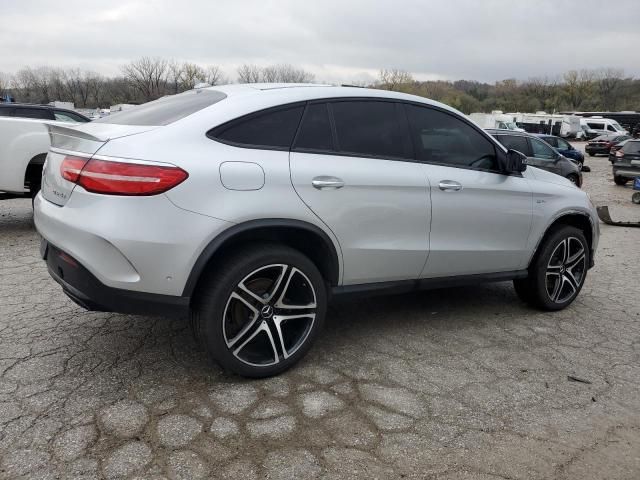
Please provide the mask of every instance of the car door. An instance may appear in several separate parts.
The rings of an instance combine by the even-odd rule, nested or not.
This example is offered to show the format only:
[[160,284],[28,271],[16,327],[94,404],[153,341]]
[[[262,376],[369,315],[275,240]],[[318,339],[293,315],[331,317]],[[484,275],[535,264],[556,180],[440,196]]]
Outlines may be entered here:
[[558,161],[560,157],[558,153],[546,143],[539,139],[532,137],[527,137],[531,147],[531,155],[527,159],[528,164],[550,171],[557,174],[562,174],[560,163]]
[[406,118],[401,106],[394,102],[365,100],[308,103],[290,155],[291,179],[297,193],[306,204],[333,232],[339,241],[343,256],[343,284],[352,284],[411,279],[418,277],[425,263],[429,247],[429,229],[431,209],[426,175],[422,165],[414,161]]
[[418,160],[422,162],[429,181],[432,212],[429,255],[421,278],[481,274],[519,270],[525,265],[527,254],[527,243],[532,216],[532,193],[528,182],[522,175],[507,175],[499,171],[497,146],[485,132],[455,114],[434,107],[408,104],[406,108]]

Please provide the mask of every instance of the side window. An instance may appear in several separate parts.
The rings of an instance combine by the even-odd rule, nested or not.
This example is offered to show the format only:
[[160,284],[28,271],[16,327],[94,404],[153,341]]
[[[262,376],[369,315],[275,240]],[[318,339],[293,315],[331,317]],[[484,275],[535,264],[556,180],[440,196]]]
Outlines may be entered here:
[[607,125],[607,130],[610,131],[616,132],[616,129],[611,125]]
[[324,151],[334,151],[332,130],[329,117],[327,104],[309,104],[306,109],[294,144],[294,149],[299,150]]
[[31,108],[17,108],[15,111],[14,116],[24,118],[29,118],[51,120],[53,118],[49,111],[45,109]]
[[540,159],[549,160],[555,160],[556,156],[557,156],[553,149],[543,142],[534,138],[530,138],[533,153],[533,157]]
[[604,130],[604,124],[602,123],[587,122],[588,127],[595,130]]
[[251,114],[216,128],[209,132],[209,136],[222,141],[241,146],[274,148],[275,149],[289,149],[298,126],[304,108],[301,104],[293,107],[284,108]]
[[432,108],[413,105],[405,105],[418,160],[454,166],[474,167],[492,170],[498,170],[497,158],[494,144],[471,126],[452,115]]
[[557,139],[554,137],[544,137],[543,140],[548,144],[553,147],[558,147],[559,143]]
[[525,136],[498,135],[496,138],[504,147],[508,149],[512,149],[520,152],[527,156],[531,156],[531,152],[526,138]]
[[566,150],[569,150],[571,147],[569,143],[562,139],[556,139],[556,140],[558,144],[558,148]]
[[371,156],[405,158],[413,158],[411,142],[405,116],[401,105],[393,102],[375,101],[339,101],[331,103],[337,135],[337,145],[338,151],[365,156]]

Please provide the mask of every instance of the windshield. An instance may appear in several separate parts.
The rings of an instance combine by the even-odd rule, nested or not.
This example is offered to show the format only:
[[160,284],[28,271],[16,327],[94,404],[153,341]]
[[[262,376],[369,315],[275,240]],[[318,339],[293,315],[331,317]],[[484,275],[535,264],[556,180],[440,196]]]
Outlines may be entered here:
[[227,98],[225,94],[218,91],[206,89],[199,89],[189,91],[179,94],[167,96],[161,98],[93,121],[93,123],[102,123],[126,125],[153,126],[164,126],[183,118]]
[[623,131],[624,130],[621,126],[617,121],[611,121],[611,124],[615,129],[619,131]]
[[516,130],[518,128],[516,124],[513,122],[505,122],[507,129],[512,130]]

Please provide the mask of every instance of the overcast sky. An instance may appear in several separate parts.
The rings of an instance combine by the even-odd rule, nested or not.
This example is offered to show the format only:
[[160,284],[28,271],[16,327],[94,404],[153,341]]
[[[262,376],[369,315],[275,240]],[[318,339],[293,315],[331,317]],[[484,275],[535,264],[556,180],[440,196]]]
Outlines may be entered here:
[[373,80],[380,68],[397,68],[409,71],[418,79],[471,79],[491,82],[506,78],[524,79],[534,76],[553,76],[571,69],[606,67],[623,68],[628,75],[640,76],[640,0],[481,0],[181,0],[107,0],[0,0],[0,72],[14,72],[24,66],[80,67],[111,75],[118,73],[120,65],[140,56],[157,56],[221,66],[231,80],[235,80],[237,66],[243,63],[269,64],[290,63],[314,72],[317,80],[337,83]]

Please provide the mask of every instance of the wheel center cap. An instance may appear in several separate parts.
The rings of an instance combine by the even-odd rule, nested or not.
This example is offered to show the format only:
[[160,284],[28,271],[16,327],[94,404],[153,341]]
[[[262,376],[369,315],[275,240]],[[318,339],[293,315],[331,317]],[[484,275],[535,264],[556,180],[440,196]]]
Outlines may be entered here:
[[561,273],[565,273],[566,268],[565,268],[564,264],[562,267],[561,265],[560,272]]
[[270,305],[267,305],[263,306],[260,312],[263,319],[264,318],[269,318],[273,316],[274,311],[272,306]]

